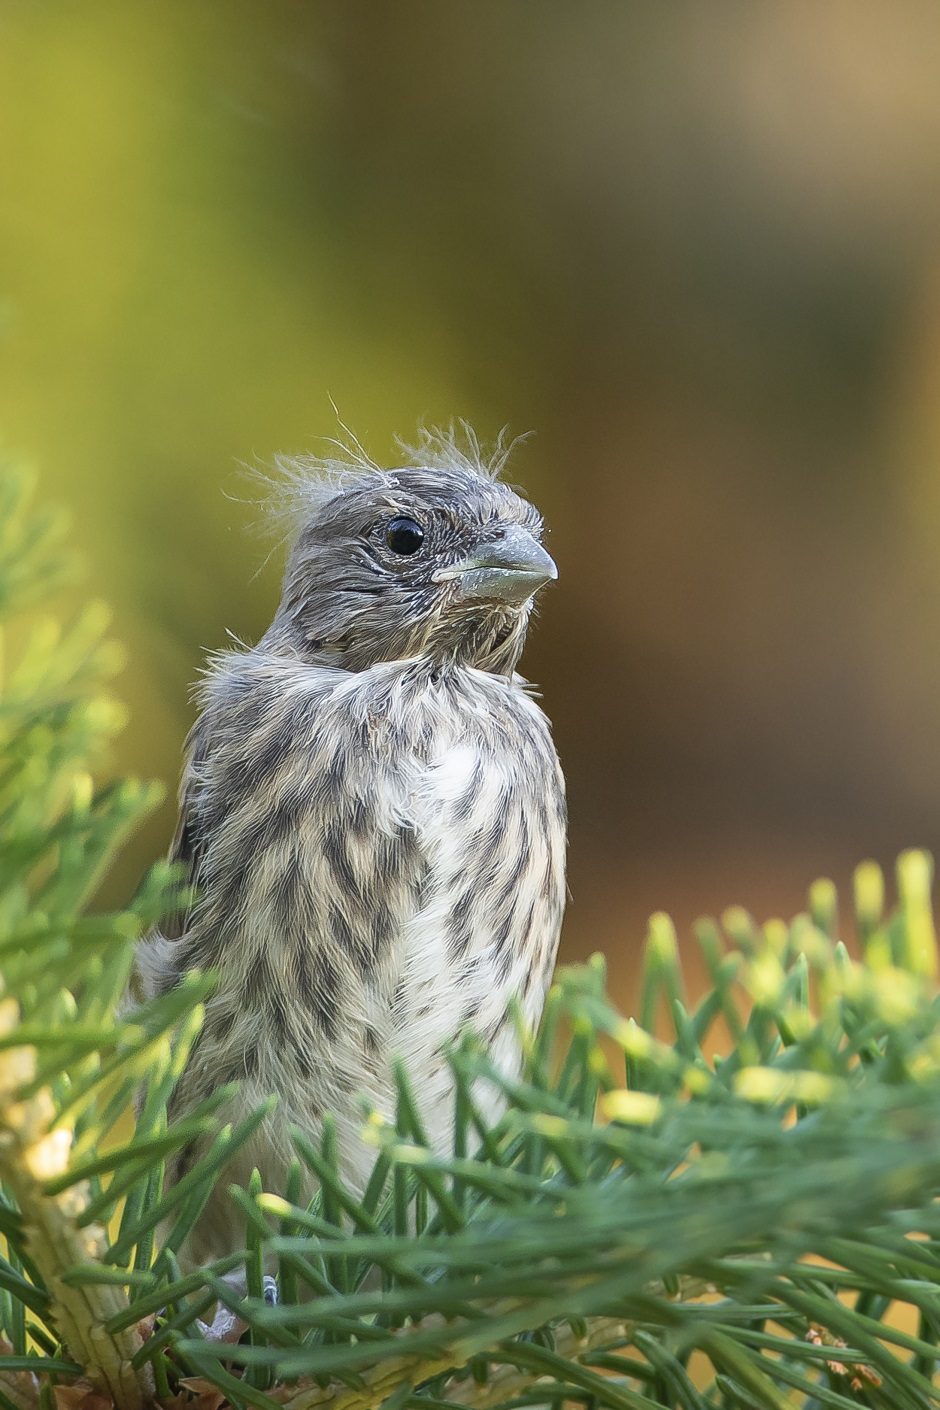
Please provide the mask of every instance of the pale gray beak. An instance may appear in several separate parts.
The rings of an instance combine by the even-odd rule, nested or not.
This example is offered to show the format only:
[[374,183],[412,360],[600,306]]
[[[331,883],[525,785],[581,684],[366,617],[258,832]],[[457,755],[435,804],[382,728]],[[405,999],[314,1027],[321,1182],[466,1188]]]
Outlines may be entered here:
[[467,558],[434,574],[435,582],[454,580],[461,597],[487,599],[521,606],[545,583],[558,577],[557,567],[550,556],[529,531],[519,525],[510,525],[489,542],[482,544]]

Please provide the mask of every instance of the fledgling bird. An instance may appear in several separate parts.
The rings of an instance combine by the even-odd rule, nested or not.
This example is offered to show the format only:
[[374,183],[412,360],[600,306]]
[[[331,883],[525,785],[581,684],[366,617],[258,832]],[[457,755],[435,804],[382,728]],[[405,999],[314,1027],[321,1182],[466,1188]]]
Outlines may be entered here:
[[[361,1142],[361,1095],[387,1116],[394,1112],[393,1057],[406,1064],[429,1137],[439,1149],[450,1146],[453,1095],[442,1047],[467,1027],[480,1034],[502,1071],[517,1073],[522,1055],[510,1008],[517,999],[529,1024],[537,1024],[554,963],[564,904],[566,828],[564,782],[547,719],[516,670],[536,592],[557,575],[536,510],[499,479],[506,453],[483,460],[472,437],[465,452],[450,437],[426,438],[405,467],[383,470],[368,461],[295,463],[291,476],[296,520],[279,607],[259,644],[213,657],[201,689],[201,712],[188,740],[174,857],[187,863],[198,898],[190,911],[142,942],[137,979],[144,998],[169,990],[192,968],[214,969],[220,978],[173,1102],[173,1117],[183,1115],[224,1083],[241,1079],[237,1117],[274,1092],[279,1103],[221,1181],[186,1251],[196,1263],[229,1252],[240,1236],[225,1187],[259,1167],[267,1189],[281,1189],[290,1160],[289,1126],[316,1132],[323,1112],[335,1115],[341,1158],[350,1181],[362,1188],[375,1158]],[[179,1180],[196,1152],[189,1151],[173,1173]]]

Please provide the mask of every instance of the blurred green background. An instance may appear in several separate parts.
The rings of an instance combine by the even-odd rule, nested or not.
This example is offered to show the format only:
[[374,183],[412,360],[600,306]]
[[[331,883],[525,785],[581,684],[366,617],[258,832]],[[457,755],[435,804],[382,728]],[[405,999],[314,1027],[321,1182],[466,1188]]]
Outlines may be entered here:
[[[109,3],[0,0],[0,421],[7,447],[41,466],[45,496],[68,504],[93,591],[112,602],[132,662],[119,687],[133,711],[115,766],[175,783],[192,683],[205,650],[261,633],[276,601],[279,567],[256,532],[238,463],[314,448],[338,429],[329,398],[377,459],[394,456],[394,436],[463,415],[484,435],[535,430],[510,470],[547,514],[562,580],[546,594],[524,667],[542,685],[570,782],[572,842],[567,957],[604,947],[625,997],[648,912],[665,906],[680,923],[738,900],[761,915],[798,909],[806,883],[823,871],[846,883],[852,862],[915,843],[936,848],[940,811],[940,556],[940,10],[932,0],[759,3],[493,3]],[[114,888],[124,891],[170,837],[170,803],[132,847]]]

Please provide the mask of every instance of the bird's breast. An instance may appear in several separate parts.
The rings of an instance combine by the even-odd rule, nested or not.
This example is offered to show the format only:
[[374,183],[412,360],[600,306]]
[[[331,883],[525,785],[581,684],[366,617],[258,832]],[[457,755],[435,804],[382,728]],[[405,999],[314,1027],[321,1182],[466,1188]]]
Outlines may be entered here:
[[472,682],[467,690],[435,691],[413,706],[415,752],[407,804],[426,869],[419,902],[399,933],[394,1025],[398,1037],[413,1050],[429,1052],[464,1026],[473,1027],[494,1044],[506,1030],[513,999],[536,1021],[554,958],[563,907],[565,835],[564,798],[559,767],[543,715],[529,698],[503,682],[488,694],[489,682]]
[[473,671],[435,679],[400,664],[350,677],[338,672],[289,676],[255,703],[256,729],[230,735],[204,768],[204,806],[217,812],[202,871],[203,901],[184,943],[193,962],[219,969],[224,979],[209,1005],[203,1042],[218,1045],[220,1069],[227,1066],[308,1111],[336,1110],[358,1089],[386,1108],[392,1056],[404,1057],[429,1108],[452,1099],[440,1048],[466,1026],[474,1028],[509,1067],[518,1051],[510,1013],[516,1000],[532,1023],[537,1021],[554,960],[564,900],[565,821],[563,784],[547,722],[535,703],[512,682]]

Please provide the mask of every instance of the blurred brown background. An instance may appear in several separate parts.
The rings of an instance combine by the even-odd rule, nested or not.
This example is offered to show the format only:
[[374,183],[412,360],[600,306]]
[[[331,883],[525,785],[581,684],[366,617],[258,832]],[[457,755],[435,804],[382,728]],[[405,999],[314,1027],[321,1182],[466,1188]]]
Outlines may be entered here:
[[[120,685],[134,712],[115,766],[175,782],[191,683],[205,649],[261,633],[276,599],[278,571],[251,525],[237,462],[313,448],[337,429],[329,397],[377,459],[393,456],[394,435],[463,415],[484,435],[536,430],[511,467],[549,518],[562,581],[548,593],[524,664],[543,689],[570,780],[572,853],[567,956],[606,948],[624,1000],[648,912],[664,906],[680,923],[738,900],[760,915],[794,912],[815,874],[847,882],[853,861],[936,843],[940,821],[940,555],[940,10],[932,0],[694,4],[464,0],[459,3],[122,4],[0,0],[0,421],[7,446],[41,465],[45,494],[69,504],[93,591],[111,600],[132,662]],[[170,804],[133,846],[114,890],[125,890],[170,837]]]

